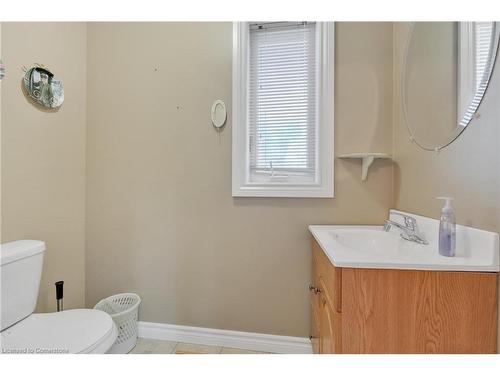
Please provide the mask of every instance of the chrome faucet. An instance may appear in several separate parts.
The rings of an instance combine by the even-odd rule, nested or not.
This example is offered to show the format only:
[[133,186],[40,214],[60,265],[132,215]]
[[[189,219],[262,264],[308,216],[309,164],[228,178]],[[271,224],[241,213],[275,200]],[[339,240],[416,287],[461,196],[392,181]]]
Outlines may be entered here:
[[418,225],[416,219],[412,217],[401,213],[393,212],[393,214],[401,216],[404,220],[404,225],[398,223],[391,220],[386,220],[383,229],[384,231],[388,232],[393,226],[397,228],[401,231],[401,236],[403,239],[425,245],[429,244],[425,238],[424,234],[419,231]]

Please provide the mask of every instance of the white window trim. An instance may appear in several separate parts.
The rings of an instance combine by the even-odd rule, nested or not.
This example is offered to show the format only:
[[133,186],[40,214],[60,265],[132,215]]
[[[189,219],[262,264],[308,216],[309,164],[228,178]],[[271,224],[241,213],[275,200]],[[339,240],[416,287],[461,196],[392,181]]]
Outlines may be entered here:
[[314,184],[300,185],[276,184],[248,184],[247,177],[249,168],[248,121],[247,111],[248,53],[248,22],[234,22],[233,27],[233,104],[232,127],[233,136],[232,151],[232,196],[237,197],[308,197],[329,198],[334,197],[334,24],[330,22],[318,22],[319,30],[319,59],[320,63],[319,76],[319,91],[318,114],[319,122],[317,139],[319,152],[318,169],[318,182]]

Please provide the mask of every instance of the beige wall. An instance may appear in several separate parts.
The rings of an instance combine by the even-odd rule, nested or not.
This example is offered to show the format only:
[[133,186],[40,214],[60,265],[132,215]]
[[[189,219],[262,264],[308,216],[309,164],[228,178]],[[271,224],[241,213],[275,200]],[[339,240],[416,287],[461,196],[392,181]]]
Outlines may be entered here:
[[[3,23],[1,37],[2,57],[8,72],[2,83],[1,112],[1,211],[2,221],[1,226],[2,242],[29,238],[45,240],[47,245],[37,311],[55,311],[54,282],[61,279],[65,281],[65,304],[67,308],[82,307],[84,303],[84,234],[86,91],[86,25],[82,23]],[[66,100],[58,112],[45,111],[34,105],[22,94],[21,85],[23,75],[22,66],[28,67],[35,63],[43,63],[52,70],[63,80]]]
[[400,100],[399,83],[403,46],[408,30],[406,23],[395,23],[394,28],[394,72],[395,76],[394,95],[394,153],[395,157],[394,174],[394,205],[398,209],[436,218],[439,218],[443,202],[434,198],[438,196],[450,196],[455,198],[454,203],[457,223],[500,233],[500,128],[499,124],[500,112],[500,69],[497,65],[492,77],[490,86],[479,110],[480,118],[473,120],[457,140],[438,154],[421,150],[409,141],[407,130],[400,110],[401,106]]
[[[88,25],[88,122],[87,135],[86,304],[90,307],[101,298],[122,291],[134,291],[142,295],[141,320],[158,322],[301,336],[309,335],[309,298],[307,287],[310,276],[308,224],[382,223],[392,202],[392,168],[390,162],[376,162],[366,182],[360,182],[360,162],[336,160],[335,179],[336,197],[332,199],[309,199],[231,198],[231,120],[219,135],[210,125],[209,112],[213,100],[224,99],[231,111],[231,77],[232,25],[228,23],[131,23],[125,24],[93,23]],[[336,29],[336,79],[335,138],[336,154],[361,151],[392,152],[392,23],[338,23]]]

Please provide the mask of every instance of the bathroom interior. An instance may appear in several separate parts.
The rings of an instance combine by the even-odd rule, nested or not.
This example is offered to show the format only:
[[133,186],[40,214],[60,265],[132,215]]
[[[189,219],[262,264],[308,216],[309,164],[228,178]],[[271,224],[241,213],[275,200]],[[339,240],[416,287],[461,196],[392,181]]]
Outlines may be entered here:
[[0,22],[1,94],[1,344],[4,357],[17,353],[244,354],[498,354],[498,293],[500,210],[500,68],[496,63],[500,23],[483,21],[355,22],[340,21],[136,22]]

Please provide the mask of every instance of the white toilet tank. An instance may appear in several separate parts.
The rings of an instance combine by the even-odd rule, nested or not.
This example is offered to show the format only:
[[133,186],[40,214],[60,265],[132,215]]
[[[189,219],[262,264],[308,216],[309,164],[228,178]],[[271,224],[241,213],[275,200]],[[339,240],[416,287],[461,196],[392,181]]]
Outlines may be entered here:
[[45,250],[45,244],[43,241],[31,240],[21,240],[2,244],[0,248],[0,257],[1,291],[0,300],[1,312],[0,316],[1,324],[1,330],[6,329],[34,312],[37,300],[41,276],[43,261],[43,254]]

